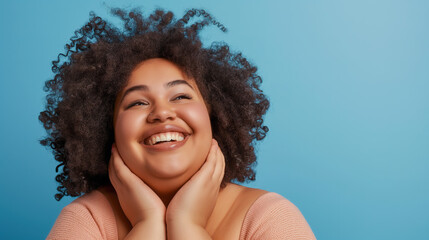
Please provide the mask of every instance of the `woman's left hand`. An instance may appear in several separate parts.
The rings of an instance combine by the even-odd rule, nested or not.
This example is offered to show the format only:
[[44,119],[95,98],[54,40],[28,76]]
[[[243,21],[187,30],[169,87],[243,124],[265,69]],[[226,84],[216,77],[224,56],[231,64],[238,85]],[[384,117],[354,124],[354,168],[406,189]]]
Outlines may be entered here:
[[192,231],[194,237],[198,230],[204,235],[209,236],[205,231],[206,224],[215,206],[224,174],[225,164],[224,156],[219,147],[217,141],[213,139],[210,150],[205,162],[202,166],[199,171],[195,173],[193,177],[186,183],[182,187],[175,195],[169,204],[166,213],[167,233],[169,239],[181,239],[178,234],[189,237],[191,235],[185,235]]

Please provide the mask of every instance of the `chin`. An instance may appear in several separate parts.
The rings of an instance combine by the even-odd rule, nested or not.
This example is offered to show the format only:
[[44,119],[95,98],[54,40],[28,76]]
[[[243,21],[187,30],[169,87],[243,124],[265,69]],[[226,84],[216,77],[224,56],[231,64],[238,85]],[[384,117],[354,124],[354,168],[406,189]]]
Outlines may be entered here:
[[153,176],[153,175],[149,178],[147,180],[143,178],[142,179],[147,185],[161,197],[166,195],[170,195],[173,194],[179,190],[193,175],[193,174],[189,176],[188,174],[174,174],[162,172],[157,173],[163,177],[157,176]]
[[204,159],[198,161],[198,164],[194,164],[197,162],[192,162],[184,163],[182,159],[172,160],[171,158],[163,159],[158,159],[151,164],[149,160],[148,163],[145,167],[146,169],[143,173],[139,174],[141,179],[155,191],[162,193],[175,192],[189,180],[200,168],[204,162]]
[[180,177],[185,175],[189,175],[188,170],[188,169],[183,166],[181,166],[177,164],[172,164],[171,161],[170,162],[161,167],[158,166],[154,167],[150,167],[149,171],[150,173],[149,175],[153,178],[164,179],[166,180],[171,179],[175,179],[180,178]]

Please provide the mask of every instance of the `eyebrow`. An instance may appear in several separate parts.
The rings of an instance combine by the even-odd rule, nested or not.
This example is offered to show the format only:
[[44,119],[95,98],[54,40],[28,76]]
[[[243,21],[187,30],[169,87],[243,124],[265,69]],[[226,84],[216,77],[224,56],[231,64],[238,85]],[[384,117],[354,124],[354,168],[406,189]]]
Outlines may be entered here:
[[169,81],[166,85],[165,84],[166,88],[170,88],[177,85],[183,84],[188,85],[191,89],[195,90],[193,88],[187,81],[183,80],[174,80],[170,82]]
[[[149,89],[149,87],[145,85],[137,85],[127,89],[124,93],[121,99],[121,103],[125,97],[125,96],[134,91],[148,91]],[[194,90],[194,89],[187,81],[179,79],[180,80],[174,80],[169,82],[164,85],[165,87],[166,88],[170,88],[179,85],[184,84],[188,86],[192,89]]]

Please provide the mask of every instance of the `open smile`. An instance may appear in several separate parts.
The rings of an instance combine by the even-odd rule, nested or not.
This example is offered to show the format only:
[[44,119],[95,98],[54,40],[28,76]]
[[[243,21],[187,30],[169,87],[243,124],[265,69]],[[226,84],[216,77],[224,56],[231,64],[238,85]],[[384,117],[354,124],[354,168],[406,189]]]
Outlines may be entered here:
[[154,145],[161,144],[169,142],[179,142],[184,140],[185,139],[185,135],[183,133],[179,132],[168,132],[164,133],[161,133],[155,134],[149,137],[144,140],[144,144],[149,145]]
[[189,138],[190,135],[186,135],[181,141],[161,141],[154,144],[146,144],[144,143],[143,145],[146,149],[154,151],[167,151],[174,150],[179,148],[185,144]]
[[142,143],[144,147],[152,150],[159,151],[172,150],[180,147],[184,145],[188,139],[191,134],[183,128],[173,125],[161,125],[150,129],[144,134]]

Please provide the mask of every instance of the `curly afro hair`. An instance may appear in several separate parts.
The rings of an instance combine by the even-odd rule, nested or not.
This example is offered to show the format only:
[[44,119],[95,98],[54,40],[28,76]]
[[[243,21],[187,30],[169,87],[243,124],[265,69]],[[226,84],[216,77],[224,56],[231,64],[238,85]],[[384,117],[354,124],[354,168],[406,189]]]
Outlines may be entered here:
[[256,67],[251,64],[239,53],[233,53],[225,43],[212,43],[210,47],[204,48],[198,34],[206,25],[214,25],[225,32],[226,28],[205,11],[194,9],[190,10],[179,20],[175,19],[173,13],[158,9],[146,18],[137,8],[130,11],[120,9],[112,9],[112,13],[123,21],[123,26],[117,27],[92,13],[88,22],[73,35],[65,48],[65,53],[60,53],[53,63],[52,70],[55,75],[53,79],[46,81],[44,89],[47,93],[45,110],[40,113],[39,118],[47,132],[47,136],[39,142],[44,146],[50,147],[58,163],[56,180],[59,184],[55,197],[58,201],[64,196],[78,196],[109,183],[107,166],[110,158],[111,147],[114,142],[113,115],[115,98],[125,85],[132,70],[142,61],[153,58],[164,58],[178,65],[186,75],[194,79],[210,109],[210,114],[213,136],[218,142],[225,156],[226,166],[223,184],[234,181],[243,182],[255,179],[254,167],[256,160],[254,145],[257,140],[262,140],[268,131],[267,127],[263,125],[263,117],[269,106],[269,102],[260,88],[261,80]]

